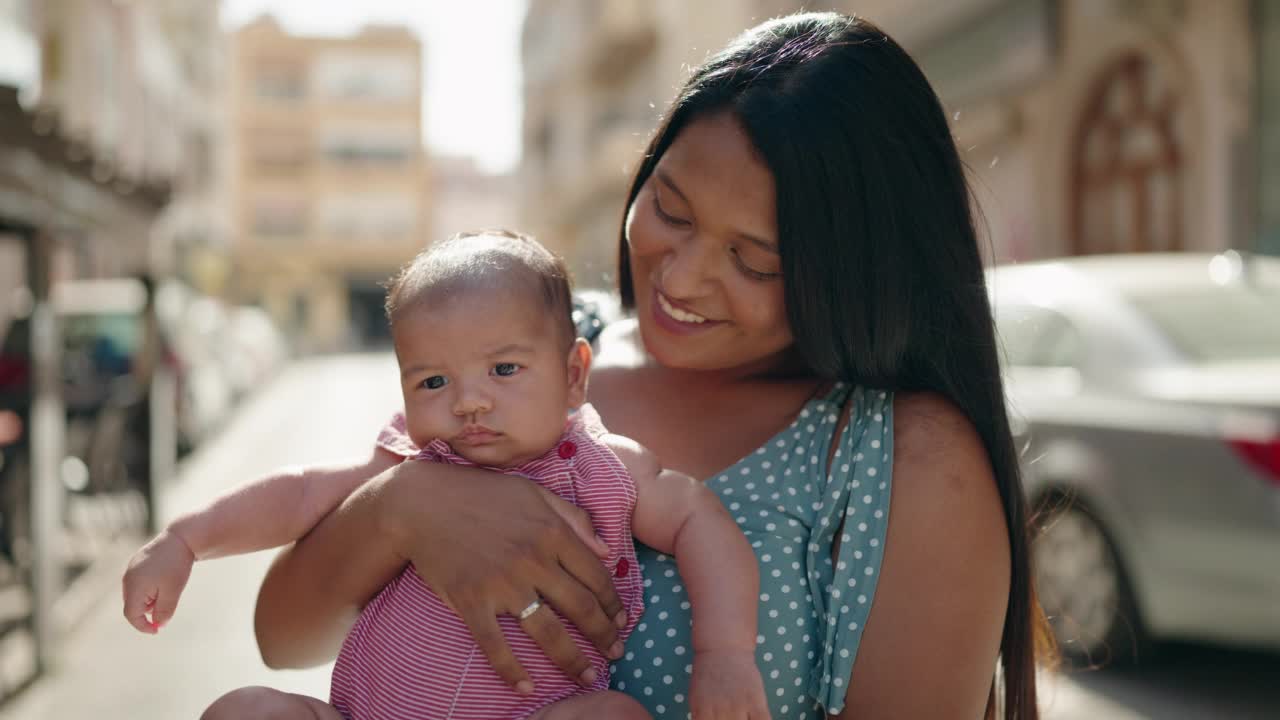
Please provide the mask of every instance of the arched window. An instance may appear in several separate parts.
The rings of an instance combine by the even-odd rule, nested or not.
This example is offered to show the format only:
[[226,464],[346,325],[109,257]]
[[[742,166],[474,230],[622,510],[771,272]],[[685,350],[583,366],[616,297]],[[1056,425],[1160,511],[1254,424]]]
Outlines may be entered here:
[[1087,102],[1073,141],[1071,223],[1071,241],[1073,254],[1182,250],[1183,246],[1181,222],[1184,158],[1179,146],[1181,116],[1184,111],[1180,96],[1168,77],[1144,56],[1133,54],[1121,58],[1102,73]]

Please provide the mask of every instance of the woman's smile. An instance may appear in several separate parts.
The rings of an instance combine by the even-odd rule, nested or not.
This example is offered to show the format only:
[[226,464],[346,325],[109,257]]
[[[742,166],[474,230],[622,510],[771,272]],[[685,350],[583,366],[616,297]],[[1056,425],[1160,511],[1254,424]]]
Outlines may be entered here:
[[677,305],[654,286],[652,304],[654,320],[659,327],[669,332],[680,334],[699,333],[720,326],[724,322],[712,320],[691,311],[683,309]]

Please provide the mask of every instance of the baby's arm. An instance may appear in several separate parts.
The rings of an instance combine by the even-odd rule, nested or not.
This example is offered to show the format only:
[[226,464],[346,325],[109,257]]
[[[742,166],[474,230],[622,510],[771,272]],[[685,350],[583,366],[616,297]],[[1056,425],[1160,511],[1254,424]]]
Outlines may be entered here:
[[692,602],[694,664],[691,706],[694,716],[768,718],[763,684],[755,664],[759,584],[758,565],[751,546],[717,496],[702,483],[686,475],[660,468],[656,456],[630,439],[610,435],[605,440],[631,472],[639,495],[632,522],[634,536],[648,546],[674,556]]
[[282,470],[226,493],[202,509],[180,516],[132,557],[123,579],[124,615],[140,632],[155,633],[172,615],[195,561],[280,547],[303,536],[360,485],[404,459],[379,447],[368,459],[353,463]]

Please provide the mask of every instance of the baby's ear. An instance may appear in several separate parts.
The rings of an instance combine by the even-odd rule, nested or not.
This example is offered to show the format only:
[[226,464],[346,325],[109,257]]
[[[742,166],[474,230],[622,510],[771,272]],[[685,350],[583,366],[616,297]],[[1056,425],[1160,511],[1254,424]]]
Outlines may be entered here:
[[567,366],[569,393],[569,406],[576,408],[586,402],[588,377],[592,360],[592,350],[586,340],[582,338],[577,338],[570,349],[567,360]]

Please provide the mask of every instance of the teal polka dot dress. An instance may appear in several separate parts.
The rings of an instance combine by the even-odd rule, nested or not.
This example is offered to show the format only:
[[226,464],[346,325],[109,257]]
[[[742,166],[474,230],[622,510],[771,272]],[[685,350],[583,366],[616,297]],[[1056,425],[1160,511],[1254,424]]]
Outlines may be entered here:
[[[821,718],[841,710],[863,629],[871,607],[883,553],[889,510],[892,457],[892,394],[838,383],[827,395],[809,401],[794,422],[754,452],[707,482],[723,501],[751,543],[759,562],[761,592],[759,600],[757,656],[773,718]],[[638,558],[644,578],[646,611],[627,644],[625,656],[613,665],[611,686],[639,700],[655,718],[686,718],[693,657],[690,603],[674,559],[637,543]],[[832,438],[847,405],[851,420],[837,440]],[[839,533],[839,557],[831,557]]]

